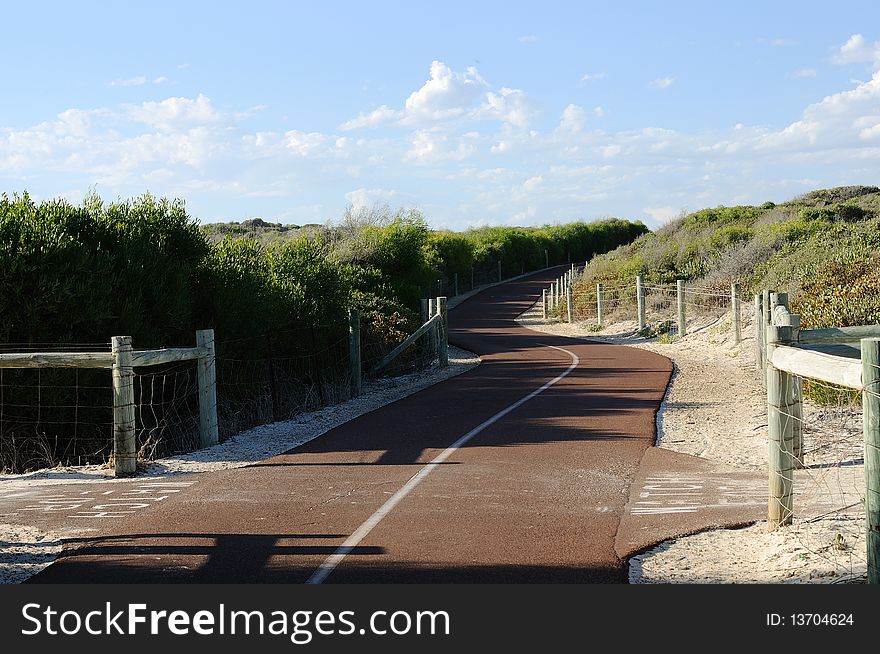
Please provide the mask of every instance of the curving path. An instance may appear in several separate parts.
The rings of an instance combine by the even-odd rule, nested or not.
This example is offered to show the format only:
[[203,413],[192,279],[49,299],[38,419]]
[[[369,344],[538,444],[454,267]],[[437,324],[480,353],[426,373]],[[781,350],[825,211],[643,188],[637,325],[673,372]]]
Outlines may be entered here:
[[[485,290],[450,311],[450,341],[481,355],[483,363],[477,368],[360,417],[299,448],[250,467],[203,475],[185,492],[172,495],[134,518],[116,523],[103,535],[69,543],[60,559],[31,580],[37,582],[626,582],[626,556],[666,537],[707,526],[748,521],[756,503],[706,499],[706,510],[662,509],[678,491],[693,498],[693,479],[711,480],[720,473],[701,460],[654,449],[655,417],[673,368],[669,359],[643,350],[567,339],[521,328],[513,319],[532,305],[556,271],[547,271]],[[673,493],[657,494],[657,479],[665,479]],[[700,492],[715,493],[711,482]]]

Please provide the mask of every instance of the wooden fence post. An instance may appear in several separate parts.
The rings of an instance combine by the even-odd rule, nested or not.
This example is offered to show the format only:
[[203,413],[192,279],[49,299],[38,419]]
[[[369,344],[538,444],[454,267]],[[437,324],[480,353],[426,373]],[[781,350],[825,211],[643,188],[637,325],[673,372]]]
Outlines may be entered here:
[[548,310],[547,301],[547,288],[542,289],[542,318],[545,322],[547,319],[547,308]]
[[459,292],[458,277],[458,272],[454,273],[454,296],[458,296]]
[[645,311],[645,298],[643,277],[639,274],[636,278],[637,310],[638,327],[639,331],[643,330],[646,326]]
[[687,332],[685,308],[685,295],[684,280],[680,279],[676,281],[677,293],[677,312],[678,334],[679,338],[685,336]]
[[569,324],[573,324],[573,308],[572,287],[569,283],[566,287],[567,320]]
[[430,316],[428,309],[428,304],[429,300],[423,297],[420,301],[420,321],[422,325],[427,321]]
[[603,313],[604,291],[602,283],[598,283],[596,289],[597,287],[597,325],[603,325]]
[[448,366],[448,324],[447,301],[446,297],[441,296],[436,299],[436,310],[441,319],[438,323],[438,358],[439,366],[443,368]]
[[[766,369],[767,355],[767,341],[766,336],[767,332],[767,328],[771,323],[771,317],[770,296],[771,292],[769,289],[765,289],[762,294],[762,305],[761,328],[763,334],[761,343],[762,349],[762,353],[761,362],[762,370]],[[766,382],[766,375],[764,378],[764,382]]]
[[[432,352],[439,356],[439,327],[436,329],[430,330],[428,337],[429,346]],[[428,318],[433,317],[437,312],[437,302],[435,298],[428,298]]]
[[759,371],[763,369],[763,340],[765,336],[763,323],[762,321],[763,311],[762,294],[755,294],[754,299],[754,308],[755,314],[754,319],[755,341],[754,346],[755,368]]
[[216,385],[216,364],[214,334],[214,329],[196,331],[196,343],[198,348],[203,348],[208,352],[197,359],[197,368],[200,420],[200,437],[201,447],[209,447],[215,445],[219,442],[219,433]]
[[[358,310],[353,309],[349,309],[349,358],[351,379],[350,384],[352,398],[357,397],[361,394],[362,388],[362,370],[361,349],[360,326],[360,314]],[[426,305],[425,299],[421,301]]]
[[865,462],[866,496],[865,504],[867,540],[867,564],[868,584],[880,584],[880,338],[866,338],[861,340],[863,416],[865,444]]
[[739,293],[739,283],[731,283],[731,310],[732,326],[734,337],[734,343],[738,344],[742,341],[741,334],[741,317]]
[[135,433],[135,414],[131,336],[118,336],[111,339],[111,350],[113,358],[112,374],[114,431],[113,450],[113,466],[115,476],[126,476],[136,473],[137,447]]
[[[766,368],[769,444],[768,507],[768,531],[791,524],[793,512],[793,464],[792,451],[793,423],[791,417],[792,375],[775,368],[769,361]],[[768,325],[767,330],[767,359],[771,358],[776,345],[790,340],[791,327]]]
[[549,258],[548,251],[545,247],[544,254],[545,252],[545,268],[549,268]]
[[[803,442],[803,379],[799,376],[791,376],[789,415],[792,420],[792,444],[791,449],[793,464],[796,469],[802,468],[804,455]],[[795,331],[800,325],[800,317],[792,314],[788,310],[787,315],[780,317],[784,320],[777,325],[790,328],[787,336],[788,340],[794,340]],[[788,309],[789,299],[788,293],[770,293],[770,304],[771,310],[770,319],[772,323],[776,324],[773,313],[777,306],[782,306]]]

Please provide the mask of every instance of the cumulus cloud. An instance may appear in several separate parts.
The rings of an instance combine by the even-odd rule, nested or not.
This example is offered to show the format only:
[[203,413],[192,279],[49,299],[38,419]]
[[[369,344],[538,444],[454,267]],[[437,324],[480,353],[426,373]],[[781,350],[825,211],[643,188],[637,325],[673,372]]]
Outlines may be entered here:
[[649,86],[661,90],[665,89],[669,87],[676,81],[676,77],[670,77],[665,77],[657,78],[649,82]]
[[566,132],[576,133],[583,130],[586,120],[586,114],[584,109],[574,104],[569,104],[564,109],[560,120],[559,129]]
[[367,209],[381,203],[387,203],[395,198],[399,194],[395,191],[378,188],[363,188],[363,187],[348,192],[344,195],[346,202],[356,210],[363,209]]
[[832,62],[839,65],[858,63],[871,63],[875,65],[880,65],[880,42],[876,42],[872,43],[868,42],[862,34],[858,33],[851,36],[838,50],[832,57]]
[[608,77],[608,74],[604,72],[598,72],[596,73],[587,73],[582,76],[581,79],[582,82],[596,81]]
[[113,80],[107,84],[112,87],[133,87],[146,85],[148,82],[156,85],[168,82],[170,80],[165,76],[160,76],[156,77],[151,80],[144,75],[141,75],[129,78]]
[[194,99],[183,97],[171,97],[161,101],[151,101],[130,107],[128,112],[131,119],[137,122],[141,122],[161,130],[171,131],[190,124],[211,123],[220,120],[220,114],[213,105],[210,99],[201,93]]
[[463,72],[454,72],[444,62],[433,61],[430,68],[430,79],[408,97],[405,103],[404,115],[402,120],[403,124],[413,124],[423,121],[435,121],[458,117],[467,113],[470,107],[483,93],[487,85],[474,67],[469,67]]
[[495,88],[482,78],[475,67],[469,67],[462,71],[455,71],[442,61],[433,61],[430,67],[429,78],[424,84],[409,95],[400,110],[384,105],[344,122],[340,127],[344,132],[385,125],[422,129],[445,124],[460,124],[483,120],[497,120],[521,127],[525,127],[534,113],[529,100],[522,90],[504,87]]
[[394,110],[386,105],[385,104],[366,114],[361,113],[355,118],[344,122],[340,127],[344,132],[367,127],[375,127],[392,122],[402,117],[402,113]]
[[657,222],[662,223],[673,219],[678,215],[679,211],[670,206],[661,206],[657,207],[647,207],[643,208],[643,212]]

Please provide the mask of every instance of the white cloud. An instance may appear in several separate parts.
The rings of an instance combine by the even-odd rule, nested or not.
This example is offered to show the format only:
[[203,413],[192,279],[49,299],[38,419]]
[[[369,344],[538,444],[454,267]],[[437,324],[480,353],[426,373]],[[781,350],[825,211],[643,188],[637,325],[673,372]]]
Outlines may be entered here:
[[351,205],[356,210],[363,209],[367,209],[374,206],[379,203],[387,203],[392,200],[398,195],[396,191],[377,188],[359,188],[344,194],[347,203]]
[[595,81],[603,79],[609,76],[604,72],[598,72],[596,73],[589,73],[585,74],[581,77],[581,81],[584,82]]
[[346,131],[385,125],[423,129],[433,126],[460,124],[484,120],[497,120],[519,127],[525,127],[534,113],[531,103],[523,91],[506,87],[494,88],[483,79],[475,67],[469,67],[462,72],[454,71],[443,62],[433,61],[430,68],[430,77],[423,85],[408,96],[402,108],[397,110],[385,104],[367,113],[363,113],[343,123],[340,128]]
[[798,44],[796,40],[785,38],[777,38],[769,41],[770,45],[777,47],[783,47],[794,46]]
[[147,78],[142,75],[130,78],[113,80],[109,82],[109,86],[114,87],[130,87],[143,85],[147,83]]
[[811,78],[816,77],[817,73],[816,69],[812,68],[801,68],[793,73],[794,78]]
[[413,161],[419,163],[434,163],[444,161],[462,161],[475,153],[476,149],[472,142],[475,137],[475,133],[464,135],[457,141],[438,128],[417,130],[410,139],[410,147],[404,156],[405,160]]
[[111,80],[108,85],[112,87],[131,87],[142,86],[150,83],[156,85],[162,84],[168,82],[169,78],[165,76],[160,76],[156,77],[151,80],[143,75],[132,77],[133,78]]
[[454,72],[443,62],[433,61],[430,70],[430,78],[423,86],[408,97],[405,103],[404,115],[401,122],[405,124],[416,124],[422,121],[439,121],[462,116],[483,93],[486,85],[474,67],[469,67],[462,73]]
[[476,115],[480,117],[498,119],[517,127],[527,127],[529,120],[534,113],[524,91],[503,87],[497,93],[490,91],[486,93],[485,102]]
[[876,65],[880,62],[880,42],[869,43],[862,34],[857,33],[851,36],[839,49],[832,57],[832,62],[840,65],[856,63],[872,63]]
[[287,149],[300,156],[307,157],[319,151],[322,147],[327,139],[325,135],[315,132],[306,133],[298,130],[290,130],[284,134],[284,144]]
[[565,107],[560,120],[559,129],[566,132],[576,133],[582,131],[584,127],[586,119],[585,111],[580,107],[574,104],[570,104]]
[[616,143],[609,145],[600,148],[601,155],[605,158],[611,158],[615,157],[620,154],[622,150],[622,146]]
[[392,109],[385,104],[366,114],[361,113],[355,118],[344,122],[340,127],[342,130],[349,131],[366,127],[376,127],[383,124],[391,122],[400,118],[402,114]]
[[526,35],[519,37],[518,41],[525,44],[537,42],[539,40],[537,36],[533,35]]
[[170,131],[191,124],[200,124],[217,122],[220,118],[220,114],[214,107],[210,99],[200,93],[195,99],[183,97],[171,97],[158,102],[153,101],[145,102],[137,106],[131,106],[128,111],[130,118],[137,122],[141,122],[161,130]]
[[649,84],[651,87],[662,90],[669,87],[676,81],[676,77],[663,77],[661,78],[657,78],[651,81]]
[[604,116],[605,115],[605,111],[602,106],[598,106],[594,107],[593,112],[595,116],[600,118]]
[[660,206],[658,207],[647,207],[643,208],[643,212],[659,223],[666,222],[676,217],[680,212],[671,206]]

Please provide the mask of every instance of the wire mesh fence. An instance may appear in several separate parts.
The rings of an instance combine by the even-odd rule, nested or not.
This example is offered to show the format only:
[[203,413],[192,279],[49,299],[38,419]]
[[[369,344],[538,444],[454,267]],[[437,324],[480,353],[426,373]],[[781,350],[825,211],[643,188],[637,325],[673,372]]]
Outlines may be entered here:
[[[249,428],[292,418],[296,415],[345,401],[351,397],[351,369],[347,323],[320,325],[274,332],[246,338],[216,342],[214,366],[220,439],[224,439]],[[113,453],[113,383],[110,369],[66,368],[0,368],[0,471],[11,473],[58,465],[107,464]],[[157,365],[137,366],[133,369],[134,432],[138,460],[147,461],[171,454],[192,451],[200,446],[199,376],[195,359]],[[362,321],[362,367],[366,380],[422,371],[436,360],[436,330],[429,331],[379,371],[375,365],[407,337],[402,318],[393,325]],[[84,352],[108,353],[109,344],[84,344],[3,346],[3,353]]]
[[113,424],[111,386],[108,371],[72,369],[0,369],[0,470],[7,472],[24,471],[42,467],[73,463],[80,464],[103,463],[108,457]]
[[[712,322],[733,311],[731,290],[685,285],[680,300],[676,284],[660,285],[642,285],[644,303],[644,322],[650,335],[678,335],[679,305],[683,311],[686,324]],[[591,283],[585,283],[575,278],[572,288],[572,320],[586,323],[598,331],[603,326],[630,321],[639,321],[639,306],[637,284],[598,287]],[[569,318],[565,288],[547,288],[548,319],[564,321]],[[740,312],[743,303],[739,301]]]
[[[280,343],[252,343],[265,350],[262,355],[226,353],[224,343],[218,343],[216,366],[219,431],[221,440],[247,429],[260,425],[289,419],[299,414],[343,401],[349,398],[350,379],[347,335],[325,342],[313,352],[302,348],[276,354],[272,349],[283,347]],[[241,352],[254,352],[246,348],[247,344],[239,341],[236,349]],[[279,342],[285,335],[275,335]],[[335,325],[337,334],[341,328]]]
[[792,437],[781,442],[771,442],[771,458],[790,457],[794,471],[770,469],[770,488],[788,488],[791,500],[770,493],[770,516],[792,514],[792,524],[788,531],[809,555],[823,560],[837,582],[863,581],[867,574],[867,556],[865,532],[865,506],[866,488],[862,399],[860,393],[812,379],[791,375],[792,388],[803,389],[804,401],[770,409],[779,411]]

